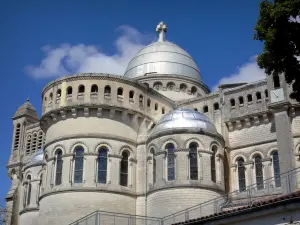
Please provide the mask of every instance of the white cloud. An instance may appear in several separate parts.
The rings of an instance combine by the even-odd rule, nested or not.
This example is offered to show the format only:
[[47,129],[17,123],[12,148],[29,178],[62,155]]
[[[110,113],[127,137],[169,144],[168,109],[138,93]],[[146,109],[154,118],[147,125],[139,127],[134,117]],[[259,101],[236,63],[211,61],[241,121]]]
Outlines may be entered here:
[[260,69],[257,63],[257,56],[255,56],[250,58],[250,61],[237,68],[237,72],[228,76],[222,78],[218,83],[218,84],[213,87],[213,91],[217,90],[218,86],[222,84],[240,83],[245,82],[252,82],[264,79],[266,76],[263,69]]
[[291,22],[295,22],[300,23],[300,16],[296,16],[296,18],[291,16],[289,19]]
[[115,53],[110,55],[103,52],[98,46],[79,44],[77,45],[63,44],[58,47],[45,46],[41,49],[45,53],[45,57],[38,66],[31,65],[26,67],[25,70],[28,74],[35,78],[44,78],[64,76],[70,74],[82,72],[87,72],[85,73],[94,72],[111,73],[113,74],[122,75],[124,72],[128,63],[136,53],[153,39],[153,35],[146,35],[129,26],[122,26],[117,30],[120,30],[122,34],[115,42]]

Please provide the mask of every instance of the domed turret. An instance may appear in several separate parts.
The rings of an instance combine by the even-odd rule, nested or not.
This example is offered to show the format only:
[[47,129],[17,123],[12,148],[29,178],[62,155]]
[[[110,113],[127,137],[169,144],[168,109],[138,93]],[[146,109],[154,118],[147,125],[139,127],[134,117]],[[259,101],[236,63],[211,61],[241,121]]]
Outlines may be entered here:
[[191,56],[184,50],[178,46],[170,42],[165,40],[165,35],[167,31],[167,25],[162,22],[157,26],[156,30],[159,34],[159,40],[156,42],[147,46],[138,52],[138,53],[129,63],[124,76],[130,78],[135,78],[150,74],[175,75],[179,75],[194,79],[200,82],[202,79],[200,71],[197,65]]
[[164,132],[169,132],[167,131],[173,132],[177,130],[182,131],[183,131],[187,129],[199,130],[199,132],[214,134],[218,134],[215,125],[211,122],[207,116],[197,111],[195,111],[191,109],[184,108],[180,108],[178,109],[174,109],[176,110],[170,112],[161,118],[161,119],[153,129],[151,132],[150,136],[156,136]]
[[28,116],[38,120],[39,119],[38,116],[37,112],[33,105],[30,102],[28,98],[25,103],[20,107],[19,107],[14,116],[13,119],[15,119],[22,116]]

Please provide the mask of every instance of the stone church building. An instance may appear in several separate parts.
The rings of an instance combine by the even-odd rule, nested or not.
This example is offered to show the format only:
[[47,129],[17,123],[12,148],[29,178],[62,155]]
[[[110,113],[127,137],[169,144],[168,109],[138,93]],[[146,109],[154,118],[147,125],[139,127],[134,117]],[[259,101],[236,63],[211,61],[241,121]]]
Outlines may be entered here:
[[[39,117],[34,106],[28,100],[18,109],[13,117],[13,137],[11,154],[7,167],[12,184],[6,198],[7,204],[6,225],[67,225],[98,210],[126,215],[137,215],[157,218],[161,218],[214,199],[221,199],[228,193],[234,193],[241,205],[249,196],[250,184],[252,198],[256,199],[281,195],[296,191],[300,186],[299,174],[295,175],[292,182],[285,182],[280,174],[296,170],[300,165],[300,108],[298,103],[288,97],[292,88],[286,84],[283,76],[271,77],[252,83],[241,83],[221,85],[216,92],[212,92],[202,80],[202,75],[194,59],[182,48],[166,40],[167,25],[161,22],[157,27],[158,41],[147,46],[138,52],[129,63],[123,76],[97,73],[84,73],[60,78],[47,84],[42,91],[42,116]],[[208,205],[202,208],[206,216],[215,213],[215,205]],[[226,198],[219,204],[226,207]],[[175,221],[162,223],[171,224]],[[113,224],[108,222],[102,224]]]

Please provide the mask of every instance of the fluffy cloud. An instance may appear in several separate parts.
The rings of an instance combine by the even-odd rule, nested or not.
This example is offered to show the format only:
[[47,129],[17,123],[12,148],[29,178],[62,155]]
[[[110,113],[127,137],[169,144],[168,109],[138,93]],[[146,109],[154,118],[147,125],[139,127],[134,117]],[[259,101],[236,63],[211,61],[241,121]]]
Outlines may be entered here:
[[250,58],[249,62],[248,62],[237,68],[237,72],[230,75],[226,77],[223,77],[218,83],[218,84],[213,87],[213,91],[217,89],[219,85],[224,84],[237,83],[248,82],[252,82],[264,79],[266,76],[263,69],[260,69],[257,63],[257,56],[255,56]]
[[136,53],[153,39],[153,35],[146,35],[139,32],[133,28],[128,26],[122,26],[117,29],[121,31],[121,35],[115,42],[116,53],[111,55],[104,53],[98,46],[80,44],[76,45],[64,44],[58,47],[45,46],[41,49],[45,53],[45,57],[38,66],[30,65],[25,68],[26,73],[35,78],[42,78],[57,77],[75,73],[84,72],[88,73],[91,72],[97,72],[117,74],[122,75],[124,72],[128,63]]

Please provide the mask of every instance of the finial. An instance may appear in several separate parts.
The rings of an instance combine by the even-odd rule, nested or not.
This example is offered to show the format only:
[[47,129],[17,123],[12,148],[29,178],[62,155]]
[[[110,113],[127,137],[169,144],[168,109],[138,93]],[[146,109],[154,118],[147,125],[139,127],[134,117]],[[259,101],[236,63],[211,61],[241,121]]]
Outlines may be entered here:
[[26,102],[30,102],[29,97],[28,99],[27,97]]
[[156,30],[159,34],[159,40],[157,40],[161,42],[165,41],[165,35],[168,29],[167,25],[163,22],[160,22],[157,26]]

